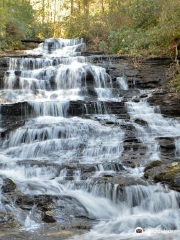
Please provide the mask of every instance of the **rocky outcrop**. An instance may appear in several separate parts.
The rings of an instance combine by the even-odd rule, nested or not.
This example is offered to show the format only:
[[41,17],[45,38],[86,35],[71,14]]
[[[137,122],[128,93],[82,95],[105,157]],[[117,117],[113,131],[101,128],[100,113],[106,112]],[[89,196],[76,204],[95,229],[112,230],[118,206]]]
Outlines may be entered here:
[[178,162],[174,162],[170,164],[171,163],[166,163],[162,161],[156,161],[152,162],[148,165],[146,167],[144,171],[145,172],[144,175],[145,179],[152,180],[156,182],[161,182],[161,183],[169,186],[169,188],[180,192],[180,163]]
[[104,56],[106,55],[98,56],[100,55],[96,56],[91,56],[90,59],[93,64],[96,64],[105,67],[113,79],[117,78],[115,77],[125,76],[129,86],[132,88],[143,88],[141,89],[150,88],[157,88],[158,86],[162,86],[165,82],[166,83],[169,77],[169,68],[172,61],[170,58],[163,57],[149,58],[138,58],[130,57],[115,55],[110,56],[112,55]]
[[148,100],[149,104],[153,106],[159,106],[159,107],[161,114],[162,114],[167,117],[180,117],[180,107],[179,109],[180,103],[180,95],[179,93],[163,91],[156,91]]
[[161,138],[157,138],[157,140],[159,144],[159,148],[160,156],[161,160],[165,163],[171,163],[176,160],[176,149],[175,142],[176,138],[170,137],[159,137]]
[[156,182],[160,182],[166,184],[172,189],[177,190],[175,191],[180,191],[180,163],[176,162],[174,162],[174,163],[168,166],[163,170],[154,175],[154,179]]
[[8,193],[12,192],[16,189],[16,185],[11,179],[7,178],[6,177],[3,181],[2,187],[1,188],[3,193]]

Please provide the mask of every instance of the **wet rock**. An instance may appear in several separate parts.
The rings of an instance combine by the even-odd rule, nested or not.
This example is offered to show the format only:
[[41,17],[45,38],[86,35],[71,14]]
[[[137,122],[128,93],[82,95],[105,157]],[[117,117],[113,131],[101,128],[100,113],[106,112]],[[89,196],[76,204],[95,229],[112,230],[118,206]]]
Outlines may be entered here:
[[140,95],[140,98],[147,98],[149,96],[147,94],[144,94]]
[[176,153],[175,138],[169,137],[160,137],[162,138],[157,138],[158,142],[160,147],[159,147],[161,159],[164,163],[172,163],[176,158]]
[[132,168],[135,168],[136,167],[136,163],[132,161],[128,160],[123,160],[123,162],[122,162],[124,166]]
[[94,224],[91,220],[85,220],[87,219],[80,220],[76,219],[76,221],[73,221],[72,224],[72,228],[80,229],[81,230],[88,230],[92,229],[92,228]]
[[152,162],[145,167],[144,172],[144,178],[152,180],[156,174],[164,169],[166,169],[166,167],[163,163],[162,161],[154,161]]
[[166,138],[162,137],[157,139],[159,142],[160,148],[165,149],[169,149],[172,150],[170,149],[174,150],[176,147],[175,148],[174,138],[164,137]]
[[7,178],[3,180],[2,191],[4,193],[8,193],[12,192],[16,189],[16,185],[11,179]]
[[123,150],[122,155],[121,159],[123,164],[124,165],[128,167],[135,168],[135,167],[140,165],[144,162],[144,158],[147,150],[147,146],[145,144],[135,137],[136,133],[135,134],[135,129],[133,129],[133,132],[130,132],[127,137],[127,130],[126,133],[126,137],[124,141],[124,152]]
[[159,86],[163,85],[163,83],[167,82],[169,76],[168,75],[170,65],[173,61],[169,58],[164,57],[156,58],[143,58],[135,59],[132,57],[113,55],[105,56],[107,55],[101,55],[99,56],[92,56],[91,58],[91,62],[103,67],[104,67],[109,70],[108,71],[113,80],[114,79],[120,76],[120,73],[124,73],[126,77],[126,79],[130,88],[143,88],[141,89],[150,88],[156,88]]
[[81,88],[79,95],[86,96],[96,99],[97,99],[97,93],[94,88],[95,87],[90,86],[92,87],[85,87]]
[[19,227],[19,223],[14,219],[11,219],[7,222],[1,223],[0,226],[0,233],[3,231],[8,230],[8,231],[16,228]]
[[115,184],[119,185],[119,187],[124,188],[125,186],[140,185],[146,185],[146,182],[144,180],[140,179],[135,179],[135,178],[123,175],[120,176],[118,175],[113,177],[112,176],[110,177],[103,177],[99,179],[97,179],[95,180],[95,184],[108,183],[110,183],[114,185]]
[[8,69],[9,62],[9,58],[3,57],[5,58],[0,58],[0,88],[3,88],[4,82],[3,80],[4,78],[5,73]]
[[0,225],[3,223],[5,223],[9,220],[10,216],[7,216],[9,215],[5,212],[0,211]]
[[83,87],[86,86],[90,87],[94,86],[94,79],[93,72],[89,70],[89,69],[88,65],[86,68],[85,66],[86,75],[85,73],[84,77],[82,81],[82,85]]
[[17,116],[15,117],[19,116],[21,117],[25,116],[32,111],[32,109],[30,105],[29,106],[27,102],[17,102],[19,103],[9,104],[2,104],[1,107],[1,112],[2,116]]
[[25,195],[19,192],[16,193],[18,194],[14,197],[15,199],[15,203],[19,208],[24,209],[32,209],[32,208],[35,204],[40,210],[44,212],[52,209],[52,205],[54,201],[58,199],[58,197],[54,196],[38,195],[40,196],[26,195]]
[[135,98],[132,100],[136,103],[140,102],[140,99],[139,98]]
[[20,75],[21,77],[21,71],[16,70],[14,73],[15,73],[15,75],[19,77]]
[[50,238],[56,238],[60,239],[65,238],[63,239],[71,237],[75,234],[71,231],[64,230],[64,231],[57,232],[53,232],[45,234],[45,236],[49,237]]
[[172,93],[166,92],[155,92],[148,100],[148,101],[152,106],[156,106],[158,105],[162,114],[168,117],[180,117],[180,107],[179,109],[180,101],[180,97],[179,93],[171,92]]
[[159,182],[166,184],[172,189],[177,190],[175,191],[180,191],[180,163],[176,162],[175,162],[170,165],[164,170],[161,170],[163,171],[157,173],[154,177],[154,181]]
[[160,166],[164,163],[160,161],[154,161],[152,162],[146,166],[144,171],[146,172],[147,171],[155,167],[156,167]]
[[110,162],[112,163],[108,163],[102,164],[104,170],[107,171],[112,171],[110,170],[117,172],[121,172],[125,170],[122,164],[114,162]]
[[141,119],[135,119],[134,122],[142,126],[148,126],[148,123],[145,121]]
[[126,138],[124,141],[124,143],[140,143],[140,142],[136,137],[132,137],[130,138]]
[[9,230],[4,229],[4,230],[0,232],[0,239],[3,240],[27,240],[66,240],[76,235],[79,236],[86,232],[88,232],[87,231],[75,228],[72,228],[72,226],[67,226],[67,228],[59,226],[59,225],[55,223],[47,224],[49,223],[44,223],[42,228],[39,229],[34,231],[19,231],[18,229],[14,230],[8,229]]
[[22,127],[25,123],[25,121],[24,120],[20,120],[19,117],[15,118],[17,117],[13,117],[7,116],[9,117],[3,116],[1,118],[1,126],[2,128],[0,134],[0,138],[4,139],[10,132],[15,130],[20,127]]
[[45,212],[43,215],[42,220],[43,221],[47,223],[54,223],[57,221],[55,219],[52,215],[51,216],[49,212]]

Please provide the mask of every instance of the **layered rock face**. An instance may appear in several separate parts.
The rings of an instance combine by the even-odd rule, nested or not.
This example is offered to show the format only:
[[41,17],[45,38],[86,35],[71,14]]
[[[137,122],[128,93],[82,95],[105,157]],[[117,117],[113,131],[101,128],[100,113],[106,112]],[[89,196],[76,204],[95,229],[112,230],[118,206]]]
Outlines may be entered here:
[[[104,67],[109,74],[115,82],[116,86],[116,78],[124,75],[128,83],[129,87],[136,88],[144,89],[148,88],[153,89],[161,86],[168,81],[170,76],[169,69],[172,62],[171,58],[158,58],[160,57],[152,58],[137,58],[114,55],[104,55],[90,56],[88,53],[87,59],[92,63]],[[10,57],[6,57],[0,58],[0,79],[2,80],[6,71],[8,70]],[[26,57],[31,58],[31,57],[36,58],[40,57],[41,55],[32,56],[29,52],[29,54],[17,55],[18,58]],[[12,56],[16,58],[16,55]]]
[[165,83],[166,83],[169,77],[169,68],[172,61],[170,58],[141,58],[137,59],[132,57],[116,56],[117,55],[113,56],[96,56],[98,57],[93,56],[90,58],[92,62],[101,66],[105,67],[110,75],[111,75],[112,79],[115,79],[121,75],[125,75],[127,81],[130,88],[151,89],[156,88],[163,85]]
[[[30,239],[65,239],[69,238],[87,240],[94,239],[113,240],[134,238],[134,232],[137,227],[156,229],[174,229],[173,239],[179,236],[180,224],[179,202],[180,198],[179,188],[180,129],[179,114],[177,106],[179,97],[173,93],[168,93],[157,89],[168,81],[170,59],[160,58],[137,60],[120,56],[83,56],[84,44],[81,39],[68,40],[58,39],[48,39],[35,50],[28,52],[29,57],[5,58],[2,62],[2,72],[6,71],[1,82],[0,98],[2,99],[1,108],[0,184],[1,188],[0,217],[0,229],[5,240],[13,236],[13,239],[26,239],[27,235]],[[163,236],[146,234],[143,239],[156,239]]]
[[170,92],[164,91],[157,91],[149,98],[148,102],[153,106],[159,106],[160,111],[165,117],[169,117],[171,118],[175,117],[180,117],[180,111],[179,107],[180,101],[180,97],[179,93]]

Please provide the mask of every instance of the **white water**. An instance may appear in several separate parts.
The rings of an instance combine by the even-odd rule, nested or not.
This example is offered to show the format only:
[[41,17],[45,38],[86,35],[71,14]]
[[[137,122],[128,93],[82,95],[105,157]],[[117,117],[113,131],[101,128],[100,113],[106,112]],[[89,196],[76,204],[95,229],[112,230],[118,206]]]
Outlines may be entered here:
[[[149,150],[147,153],[147,157],[151,160],[160,160],[159,146],[158,143],[157,138],[160,137],[179,137],[180,135],[180,122],[176,120],[170,119],[165,119],[160,113],[156,113],[155,109],[154,107],[150,107],[146,100],[146,99],[138,103],[132,102],[128,102],[126,106],[127,106],[127,110],[130,116],[131,116],[131,120],[139,135],[139,139],[147,144]],[[139,120],[139,119],[144,121],[147,125],[143,126],[139,125],[133,121],[137,119]],[[178,155],[178,150],[180,145],[177,140],[176,143],[177,153]]]
[[[106,102],[120,102],[124,99],[112,94],[113,83],[110,77],[103,68],[88,63],[87,59],[80,56],[80,52],[85,48],[82,39],[71,40],[55,39],[48,39],[36,49],[28,53],[43,56],[36,58],[11,59],[9,70],[5,77],[5,85],[0,95],[6,102],[13,102],[26,101],[32,108],[33,118],[28,120],[24,126],[12,131],[2,144],[0,152],[1,156],[1,164],[0,173],[14,180],[23,194],[42,195],[71,196],[81,203],[91,216],[99,220],[99,224],[92,229],[90,233],[74,239],[98,240],[102,239],[170,239],[164,234],[143,234],[140,238],[135,235],[136,227],[151,229],[162,229],[175,230],[171,239],[178,239],[180,226],[179,194],[159,185],[137,185],[126,187],[121,191],[118,183],[101,182],[97,185],[93,180],[106,174],[123,174],[127,178],[134,177],[134,183],[141,178],[145,163],[152,160],[160,160],[159,148],[157,138],[162,137],[180,136],[179,122],[165,119],[144,101],[137,103],[129,101],[126,106],[130,118],[129,122],[137,129],[137,136],[148,148],[143,164],[133,169],[125,168],[124,173],[119,169],[111,167],[107,168],[103,165],[115,162],[121,163],[125,132],[120,126],[123,122],[110,113],[106,108]],[[96,121],[92,118],[68,117],[68,109],[71,101],[90,99],[86,91],[89,87],[93,88],[97,96],[95,107]],[[91,177],[84,181],[82,179],[82,173],[80,169],[73,170],[72,181],[66,181],[68,171],[66,167],[59,171],[56,164],[75,163],[98,165],[97,170]],[[30,212],[26,217],[23,230],[31,230],[40,226],[33,220]],[[128,91],[128,86],[124,78],[116,78],[120,89]],[[147,126],[141,126],[135,122],[136,118],[147,122]],[[111,127],[105,124],[108,119],[115,123]],[[176,144],[176,153],[179,157],[179,143],[177,139]],[[37,161],[44,163],[39,165],[32,163]],[[83,107],[88,115],[87,104]]]
[[128,90],[129,88],[124,76],[122,77],[118,77],[117,80],[119,84],[121,89],[124,90]]

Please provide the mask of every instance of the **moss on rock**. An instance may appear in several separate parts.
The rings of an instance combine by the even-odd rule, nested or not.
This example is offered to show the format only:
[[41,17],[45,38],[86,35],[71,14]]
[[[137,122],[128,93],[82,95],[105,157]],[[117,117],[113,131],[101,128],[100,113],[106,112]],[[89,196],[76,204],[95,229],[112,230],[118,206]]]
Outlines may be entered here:
[[180,185],[179,181],[180,175],[180,163],[174,162],[176,163],[173,163],[169,166],[168,166],[167,170],[157,173],[154,177],[154,181],[157,182],[161,182],[166,184],[170,186],[169,187],[178,191],[180,191]]

